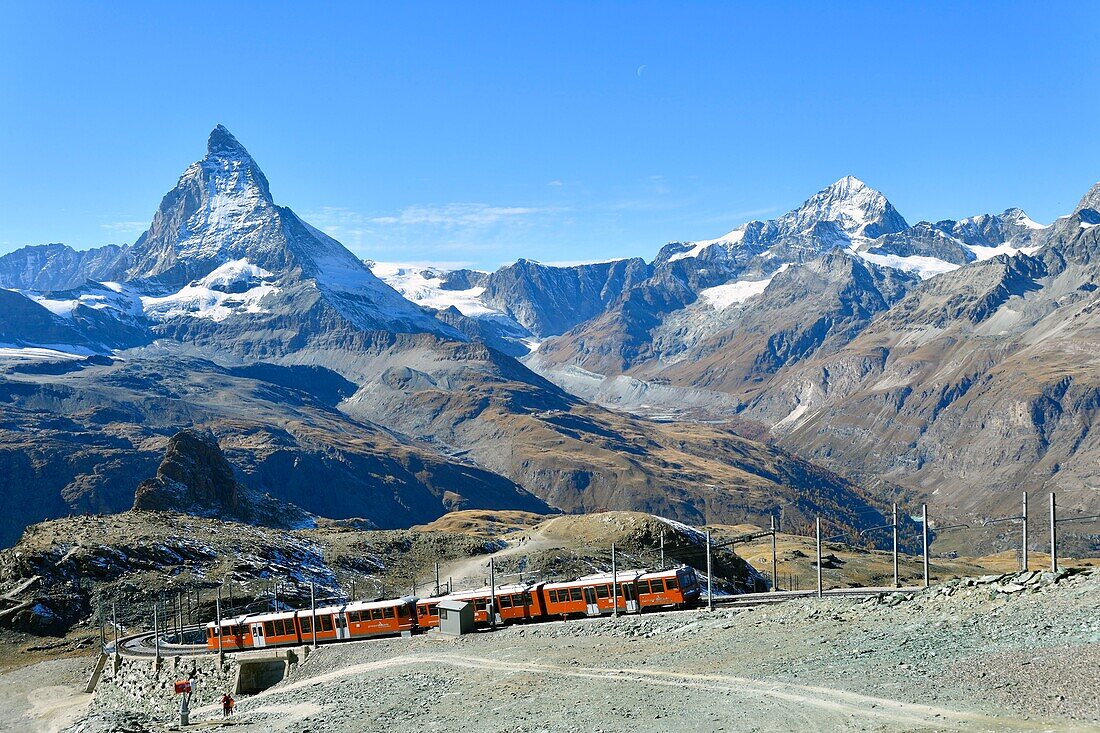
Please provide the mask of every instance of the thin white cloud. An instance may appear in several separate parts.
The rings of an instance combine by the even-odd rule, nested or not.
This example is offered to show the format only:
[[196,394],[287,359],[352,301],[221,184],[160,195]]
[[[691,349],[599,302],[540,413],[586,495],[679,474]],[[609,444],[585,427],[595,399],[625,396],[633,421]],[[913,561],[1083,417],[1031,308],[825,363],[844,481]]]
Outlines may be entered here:
[[100,228],[112,232],[122,234],[135,234],[144,232],[148,225],[147,221],[119,221],[117,222],[100,223]]
[[407,207],[395,214],[373,217],[368,222],[380,225],[462,227],[481,227],[490,226],[505,221],[512,221],[543,212],[538,207],[498,206],[480,203],[451,203],[442,205],[415,205]]

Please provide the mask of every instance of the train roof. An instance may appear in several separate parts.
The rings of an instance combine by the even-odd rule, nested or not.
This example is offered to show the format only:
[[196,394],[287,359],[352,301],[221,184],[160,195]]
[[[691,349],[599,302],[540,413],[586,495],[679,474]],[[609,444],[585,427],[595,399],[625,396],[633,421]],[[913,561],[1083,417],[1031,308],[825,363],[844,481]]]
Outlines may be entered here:
[[[436,603],[446,600],[467,600],[473,598],[489,597],[493,592],[489,585],[479,589],[466,590],[435,597],[418,599],[417,603]],[[536,582],[518,583],[496,586],[496,595],[508,595],[530,591],[540,584]]]
[[688,569],[686,565],[681,565],[674,568],[669,569],[645,572],[641,577],[644,578],[673,575],[682,570]]
[[547,584],[546,588],[555,587],[567,587],[589,585],[596,583],[626,582],[631,582],[635,581],[646,574],[646,570],[634,569],[618,571],[613,575],[612,573],[598,573],[567,581],[559,581]]
[[[316,608],[316,615],[325,615],[353,611],[358,611],[405,605],[418,599],[407,596],[399,599],[387,599],[376,601],[355,601],[345,604],[324,606]],[[309,609],[297,609],[292,610],[254,614],[247,614],[221,619],[222,627],[229,625],[239,625],[293,617],[297,615],[311,616]],[[206,625],[209,629],[215,626],[216,622],[210,622]]]

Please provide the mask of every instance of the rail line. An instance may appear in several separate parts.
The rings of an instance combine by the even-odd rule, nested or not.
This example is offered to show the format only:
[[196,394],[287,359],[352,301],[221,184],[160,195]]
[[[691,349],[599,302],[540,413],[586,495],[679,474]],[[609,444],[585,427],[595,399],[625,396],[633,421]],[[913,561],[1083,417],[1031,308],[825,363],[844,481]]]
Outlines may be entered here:
[[[714,597],[715,608],[745,608],[772,605],[788,601],[816,597],[816,590],[753,593],[730,596]],[[123,657],[147,659],[155,658],[158,653],[153,631],[144,631],[121,637],[118,642],[118,653]],[[867,588],[841,588],[825,590],[822,595],[829,598],[862,598],[888,594],[910,595],[920,589],[916,587],[871,587]],[[203,644],[182,644],[165,641],[163,634],[159,647],[159,656],[164,657],[211,655],[218,654]],[[699,605],[689,609],[648,612],[644,615],[695,612],[705,608],[705,599],[701,599]],[[205,629],[204,623],[183,627],[182,634],[194,633],[201,634]],[[115,653],[114,644],[108,644],[105,649],[106,654]],[[224,653],[229,656],[253,650],[228,651]]]

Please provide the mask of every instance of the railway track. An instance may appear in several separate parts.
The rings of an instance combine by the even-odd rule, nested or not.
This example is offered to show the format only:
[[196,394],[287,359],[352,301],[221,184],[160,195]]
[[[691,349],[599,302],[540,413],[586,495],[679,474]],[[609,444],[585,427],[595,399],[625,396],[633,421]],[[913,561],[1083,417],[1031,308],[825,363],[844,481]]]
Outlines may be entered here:
[[[722,608],[750,607],[772,605],[791,600],[816,597],[816,590],[755,593],[718,597],[714,601],[714,606]],[[121,656],[135,658],[156,658],[157,650],[153,632],[147,631],[124,636],[118,640],[118,651]],[[872,587],[868,588],[838,588],[823,591],[823,597],[869,597],[884,594],[901,594],[910,595],[920,589],[916,587]],[[189,656],[213,654],[204,644],[188,644],[168,643],[162,639],[159,650],[160,657]],[[183,628],[183,633],[202,633],[206,625],[191,625]],[[108,654],[115,652],[112,643],[105,648]],[[660,613],[679,613],[684,611],[668,611]],[[236,654],[228,650],[225,654]],[[706,605],[704,599],[700,605]]]

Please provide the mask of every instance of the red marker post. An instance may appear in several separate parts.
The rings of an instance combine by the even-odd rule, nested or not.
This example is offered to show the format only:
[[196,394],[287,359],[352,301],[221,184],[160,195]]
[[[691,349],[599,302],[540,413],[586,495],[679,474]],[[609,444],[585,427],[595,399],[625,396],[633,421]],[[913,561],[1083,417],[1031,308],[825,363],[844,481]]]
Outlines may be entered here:
[[175,694],[181,695],[180,712],[180,725],[185,726],[189,725],[189,698],[192,691],[192,684],[191,680],[180,680],[174,682],[174,688]]

